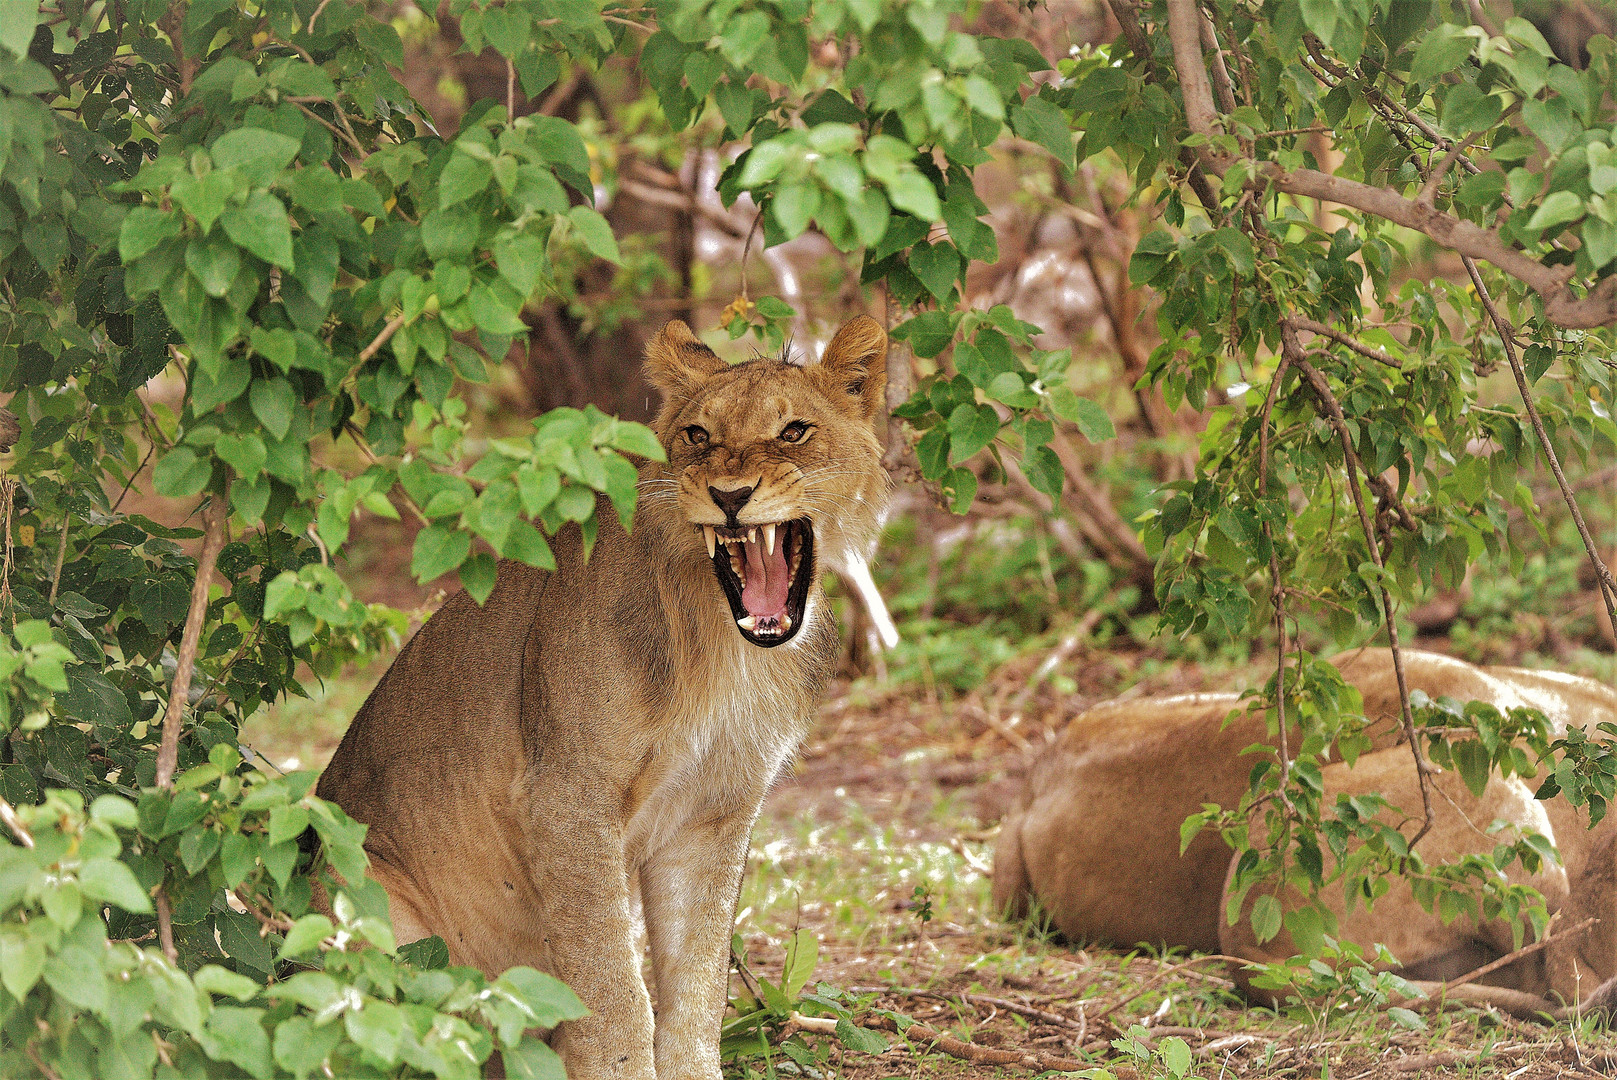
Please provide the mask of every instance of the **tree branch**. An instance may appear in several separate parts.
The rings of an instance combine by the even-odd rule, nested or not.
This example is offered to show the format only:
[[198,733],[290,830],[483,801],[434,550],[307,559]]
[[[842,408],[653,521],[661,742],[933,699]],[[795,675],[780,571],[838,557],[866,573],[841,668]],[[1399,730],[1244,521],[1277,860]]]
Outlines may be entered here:
[[[1385,566],[1374,526],[1366,509],[1359,488],[1358,476],[1361,472],[1369,479],[1371,475],[1358,460],[1341,408],[1322,373],[1309,362],[1293,327],[1282,321],[1281,332],[1283,351],[1304,375],[1328,421],[1337,433],[1342,446],[1347,474],[1347,486],[1355,506],[1373,564],[1384,573]],[[1377,580],[1385,626],[1387,630],[1399,696],[1403,732],[1410,746],[1422,795],[1424,819],[1422,826],[1409,843],[1412,848],[1431,830],[1434,818],[1430,789],[1430,768],[1425,762],[1415,733],[1399,636],[1389,591],[1383,581]]]
[[[1506,244],[1495,231],[1440,212],[1429,204],[1406,198],[1389,189],[1377,187],[1307,168],[1287,171],[1274,162],[1256,162],[1254,179],[1286,193],[1344,205],[1420,232],[1465,257],[1484,259],[1537,292],[1545,302],[1546,318],[1568,329],[1588,329],[1617,322],[1617,277],[1608,278],[1585,296],[1578,297],[1569,286],[1574,267],[1551,267]],[[1201,49],[1200,10],[1195,0],[1168,0],[1168,27],[1188,125],[1193,133],[1212,139],[1216,114]],[[1235,160],[1206,142],[1194,150],[1203,169],[1222,177]]]
[[1612,625],[1617,627],[1617,582],[1600,556],[1594,540],[1585,522],[1573,491],[1566,479],[1533,400],[1523,366],[1514,344],[1514,329],[1503,316],[1491,297],[1474,262],[1466,257],[1464,263],[1484,307],[1500,337],[1528,417],[1577,528],[1596,576],[1597,587],[1604,602]]
[[1289,316],[1285,320],[1296,328],[1327,337],[1368,358],[1391,367],[1402,369],[1401,361],[1391,356],[1382,350],[1369,347],[1358,341],[1350,335],[1327,325],[1302,316]]
[[171,788],[177,763],[178,744],[182,721],[208,603],[208,596],[218,555],[224,544],[228,493],[212,496],[202,511],[204,536],[188,613],[183,629],[177,664],[164,716],[161,740],[156,767],[156,785],[160,788]]

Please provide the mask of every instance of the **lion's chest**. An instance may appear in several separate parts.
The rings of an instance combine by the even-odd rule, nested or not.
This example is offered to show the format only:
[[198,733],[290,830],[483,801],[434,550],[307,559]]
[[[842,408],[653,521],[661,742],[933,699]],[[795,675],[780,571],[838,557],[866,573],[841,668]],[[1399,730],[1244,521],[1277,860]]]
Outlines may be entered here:
[[627,794],[625,842],[630,865],[638,864],[675,840],[684,827],[740,814],[755,815],[771,782],[790,759],[805,734],[813,704],[796,672],[779,663],[732,664],[726,669],[706,673],[697,686],[672,697]]

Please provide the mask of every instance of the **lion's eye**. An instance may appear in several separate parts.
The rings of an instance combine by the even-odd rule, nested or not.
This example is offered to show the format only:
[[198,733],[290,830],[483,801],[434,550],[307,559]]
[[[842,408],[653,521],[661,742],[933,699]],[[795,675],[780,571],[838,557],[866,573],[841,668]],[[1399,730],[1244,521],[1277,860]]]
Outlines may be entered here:
[[709,441],[709,433],[699,425],[691,425],[684,429],[684,433],[688,441],[694,446],[705,446]]
[[809,430],[808,425],[800,421],[794,421],[783,428],[778,437],[782,441],[788,443],[799,443],[807,436]]

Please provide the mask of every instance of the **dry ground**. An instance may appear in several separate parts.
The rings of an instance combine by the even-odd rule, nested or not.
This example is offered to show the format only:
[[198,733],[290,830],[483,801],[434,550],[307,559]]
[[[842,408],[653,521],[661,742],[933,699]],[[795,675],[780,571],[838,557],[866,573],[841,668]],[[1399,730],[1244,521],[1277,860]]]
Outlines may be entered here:
[[[1216,961],[1173,971],[1188,958],[1139,949],[1075,948],[1025,925],[1005,925],[990,911],[988,874],[995,824],[1033,757],[1058,725],[1102,697],[1239,685],[1257,674],[1237,670],[1209,678],[1195,667],[1153,663],[1138,653],[1078,651],[1059,664],[1083,691],[1061,698],[1048,685],[1026,690],[1040,657],[1015,661],[964,702],[940,703],[913,688],[886,689],[863,682],[836,688],[793,774],[779,784],[757,826],[738,922],[750,965],[761,977],[778,979],[787,941],[797,929],[811,929],[821,942],[813,980],[862,993],[862,1003],[902,1013],[976,1047],[955,1050],[980,1057],[1036,1055],[1108,1068],[1118,1077],[1171,1075],[1159,1061],[1133,1068],[1111,1042],[1136,1023],[1147,1028],[1146,1046],[1177,1036],[1194,1051],[1189,1074],[1202,1077],[1295,1077],[1373,1080],[1395,1077],[1502,1077],[1514,1080],[1617,1075],[1617,1038],[1588,1029],[1543,1027],[1472,1009],[1427,1016],[1427,1030],[1406,1030],[1383,1014],[1323,1006],[1291,1015],[1244,1008]],[[277,764],[321,768],[381,668],[315,687],[313,700],[289,702],[251,724],[243,736]],[[833,1054],[833,1076],[853,1079],[1035,1075],[1038,1068],[963,1061],[914,1038],[910,1049],[889,1035],[896,1048],[884,1055]]]

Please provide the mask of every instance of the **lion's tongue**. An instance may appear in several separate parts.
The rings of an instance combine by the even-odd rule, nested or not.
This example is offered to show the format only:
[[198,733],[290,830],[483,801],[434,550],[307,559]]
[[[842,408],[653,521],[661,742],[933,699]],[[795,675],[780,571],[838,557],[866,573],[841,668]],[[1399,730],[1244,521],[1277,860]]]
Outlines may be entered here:
[[790,580],[785,554],[785,536],[781,535],[777,540],[773,554],[766,554],[761,540],[743,543],[747,568],[746,581],[742,594],[742,602],[749,614],[760,617],[781,615],[785,611]]

